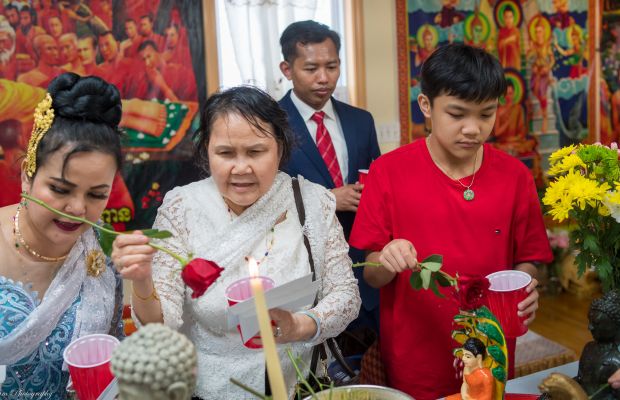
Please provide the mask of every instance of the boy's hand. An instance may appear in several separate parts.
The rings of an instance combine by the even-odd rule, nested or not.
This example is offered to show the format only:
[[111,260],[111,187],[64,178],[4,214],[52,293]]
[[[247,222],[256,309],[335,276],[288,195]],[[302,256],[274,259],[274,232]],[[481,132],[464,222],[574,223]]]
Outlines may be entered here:
[[394,239],[384,247],[380,254],[379,261],[384,267],[387,270],[393,273],[399,273],[409,269],[416,269],[418,265],[417,260],[417,252],[410,241],[403,239]]
[[528,297],[518,304],[518,316],[520,317],[527,316],[527,319],[524,321],[525,325],[530,325],[535,318],[535,313],[538,308],[538,301],[539,295],[536,289],[538,282],[536,279],[532,278],[531,282],[526,289],[526,292],[529,293]]

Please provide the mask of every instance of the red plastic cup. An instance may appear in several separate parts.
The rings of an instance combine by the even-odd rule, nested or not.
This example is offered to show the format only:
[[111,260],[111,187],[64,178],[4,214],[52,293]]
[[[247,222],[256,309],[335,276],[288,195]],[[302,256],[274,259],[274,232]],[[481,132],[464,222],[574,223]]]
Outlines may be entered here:
[[[254,278],[250,277],[241,279],[234,282],[226,288],[225,293],[230,307],[240,302],[244,301],[253,297],[250,281],[253,279],[260,279],[262,284],[263,290],[265,292],[271,289],[275,286],[275,282],[271,278],[260,276]],[[237,325],[237,329],[241,337],[243,343],[245,347],[253,349],[260,349],[263,347],[260,340],[261,338],[260,333],[246,340],[243,336],[239,325]],[[271,322],[272,326],[276,326],[273,320]]]
[[368,175],[368,169],[358,169],[358,181],[360,184],[364,184],[366,179]]
[[73,385],[79,400],[96,400],[113,379],[110,364],[113,350],[119,345],[119,341],[115,337],[104,334],[93,334],[79,338],[71,343],[67,347],[63,354],[64,359],[68,366]]
[[515,270],[505,270],[486,275],[490,282],[490,288],[488,298],[489,307],[491,311],[498,319],[503,329],[506,338],[515,338],[521,336],[527,332],[528,328],[524,323],[528,316],[518,317],[518,304],[527,297],[526,287],[530,284],[532,279],[530,275],[524,272]]

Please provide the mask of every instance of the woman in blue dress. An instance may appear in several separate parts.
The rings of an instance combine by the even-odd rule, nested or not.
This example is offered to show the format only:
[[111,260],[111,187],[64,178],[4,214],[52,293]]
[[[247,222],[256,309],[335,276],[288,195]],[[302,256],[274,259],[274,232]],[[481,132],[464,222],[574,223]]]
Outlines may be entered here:
[[[24,201],[0,209],[0,324],[0,365],[6,365],[6,378],[0,387],[0,399],[37,398],[64,399],[69,375],[63,364],[63,351],[72,340],[88,334],[107,333],[117,336],[122,335],[121,311],[122,305],[122,288],[118,276],[102,252],[93,229],[85,224],[78,224],[57,215],[34,203]],[[114,177],[121,164],[120,132],[118,126],[121,116],[121,101],[118,89],[97,77],[82,77],[66,72],[51,82],[46,96],[37,107],[26,157],[22,164],[22,191],[68,214],[97,222],[106,205]]]

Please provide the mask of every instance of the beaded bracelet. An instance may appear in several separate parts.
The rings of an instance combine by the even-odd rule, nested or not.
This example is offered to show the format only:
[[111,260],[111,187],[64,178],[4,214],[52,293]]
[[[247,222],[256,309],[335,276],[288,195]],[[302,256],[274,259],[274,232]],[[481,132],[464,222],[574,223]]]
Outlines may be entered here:
[[138,295],[133,284],[132,285],[133,294],[139,299],[143,301],[147,301],[151,299],[152,298],[156,300],[157,301],[161,300],[160,299],[156,291],[154,284],[154,282],[152,282],[153,288],[152,286],[152,291],[148,296],[144,297]]

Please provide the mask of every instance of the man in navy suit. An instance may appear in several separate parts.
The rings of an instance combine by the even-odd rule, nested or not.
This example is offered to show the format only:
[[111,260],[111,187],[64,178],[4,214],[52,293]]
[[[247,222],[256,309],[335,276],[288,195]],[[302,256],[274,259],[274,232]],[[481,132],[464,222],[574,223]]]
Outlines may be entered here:
[[[290,125],[295,134],[297,146],[284,170],[292,176],[300,175],[309,180],[330,189],[336,198],[337,215],[348,241],[364,185],[358,184],[358,169],[368,169],[372,160],[379,157],[380,153],[373,118],[367,111],[345,104],[332,98],[340,73],[340,39],[338,34],[325,25],[310,20],[292,23],[284,31],[280,39],[284,59],[279,67],[287,79],[292,81],[293,87],[278,103],[287,111]],[[358,318],[350,328],[366,326],[378,333],[379,325],[379,293],[364,282],[361,269],[353,269],[359,283],[363,304]],[[354,263],[366,260],[363,251],[351,248],[349,253]]]

